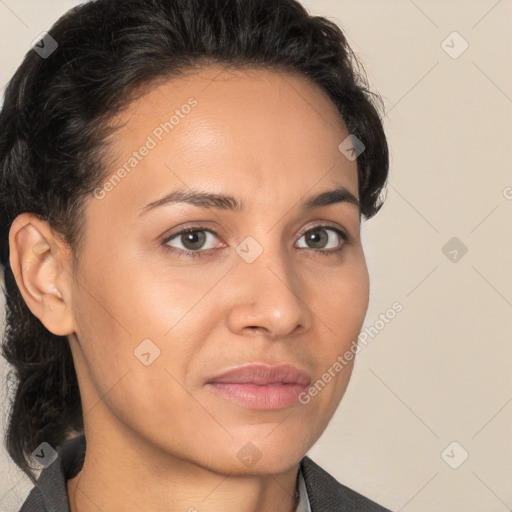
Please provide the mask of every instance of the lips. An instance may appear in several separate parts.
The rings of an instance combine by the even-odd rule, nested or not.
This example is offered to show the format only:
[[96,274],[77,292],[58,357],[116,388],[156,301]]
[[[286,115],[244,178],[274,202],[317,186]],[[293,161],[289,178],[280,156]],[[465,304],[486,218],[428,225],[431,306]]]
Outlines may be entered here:
[[295,384],[301,386],[309,386],[311,380],[309,376],[306,372],[291,364],[281,364],[272,366],[261,364],[251,364],[231,369],[211,379],[208,383],[231,383],[244,384],[265,385],[288,384]]
[[245,408],[265,410],[275,410],[297,405],[300,394],[304,392],[311,382],[311,378],[306,372],[291,364],[283,364],[272,366],[261,364],[250,364],[225,371],[207,382],[206,387],[222,398]]

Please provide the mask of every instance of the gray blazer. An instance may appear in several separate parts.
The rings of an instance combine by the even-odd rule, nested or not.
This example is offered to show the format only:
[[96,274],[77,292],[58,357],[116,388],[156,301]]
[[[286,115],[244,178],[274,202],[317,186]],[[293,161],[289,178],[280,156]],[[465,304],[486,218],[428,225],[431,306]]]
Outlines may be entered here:
[[[35,486],[25,500],[19,512],[70,512],[67,492],[66,481],[76,475],[81,469],[84,461],[86,444],[84,434],[64,442],[56,448],[58,456],[57,460],[42,470]],[[341,484],[309,458],[305,456],[301,462],[301,468],[312,512],[392,512],[345,486]]]

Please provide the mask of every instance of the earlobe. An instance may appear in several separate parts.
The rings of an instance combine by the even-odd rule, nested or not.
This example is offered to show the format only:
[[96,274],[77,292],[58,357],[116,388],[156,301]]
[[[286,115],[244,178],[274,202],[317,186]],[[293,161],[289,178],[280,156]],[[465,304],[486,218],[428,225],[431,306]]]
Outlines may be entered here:
[[49,225],[31,213],[22,213],[14,221],[9,232],[10,265],[18,287],[27,305],[31,311],[43,324],[53,334],[65,336],[74,332],[74,327],[71,311],[69,306],[71,297],[69,283],[72,278],[66,267],[64,259],[68,256],[61,249]]

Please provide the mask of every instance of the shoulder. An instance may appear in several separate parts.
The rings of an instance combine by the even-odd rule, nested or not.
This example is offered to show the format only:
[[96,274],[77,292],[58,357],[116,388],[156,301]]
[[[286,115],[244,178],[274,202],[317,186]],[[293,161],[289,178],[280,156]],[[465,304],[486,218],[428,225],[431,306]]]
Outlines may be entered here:
[[41,492],[36,485],[31,490],[25,499],[19,511],[20,512],[47,512],[47,509],[44,503],[43,497]]
[[69,505],[67,493],[67,480],[77,474],[80,470],[83,464],[86,444],[84,434],[65,441],[59,445],[56,449],[57,456],[55,460],[41,471],[35,485],[31,490],[19,510],[19,512],[69,512]]
[[32,488],[21,507],[18,512],[48,512],[46,506],[44,502],[43,496],[40,490],[37,485]]
[[340,483],[333,477],[307,456],[301,460],[301,467],[311,507],[311,512],[391,512],[391,511],[353,490]]

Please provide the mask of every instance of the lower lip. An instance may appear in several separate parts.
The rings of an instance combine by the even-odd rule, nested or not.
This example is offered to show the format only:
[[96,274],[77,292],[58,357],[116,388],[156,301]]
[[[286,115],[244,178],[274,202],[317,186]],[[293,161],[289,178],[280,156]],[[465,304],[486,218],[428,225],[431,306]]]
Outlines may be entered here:
[[293,405],[299,401],[299,395],[308,388],[297,384],[286,384],[260,385],[241,383],[208,383],[207,386],[229,400],[250,408],[268,410],[272,410],[284,408]]

